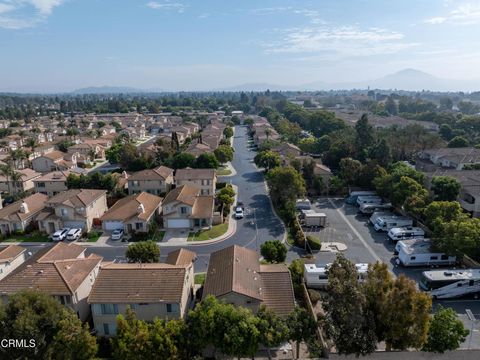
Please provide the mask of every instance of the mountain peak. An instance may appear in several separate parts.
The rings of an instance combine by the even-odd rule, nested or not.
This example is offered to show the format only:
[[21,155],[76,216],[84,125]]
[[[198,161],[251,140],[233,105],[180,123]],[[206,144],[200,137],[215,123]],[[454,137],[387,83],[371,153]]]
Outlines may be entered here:
[[407,77],[418,76],[433,78],[434,78],[434,76],[430,74],[420,70],[411,68],[408,68],[401,70],[386,76],[403,76]]

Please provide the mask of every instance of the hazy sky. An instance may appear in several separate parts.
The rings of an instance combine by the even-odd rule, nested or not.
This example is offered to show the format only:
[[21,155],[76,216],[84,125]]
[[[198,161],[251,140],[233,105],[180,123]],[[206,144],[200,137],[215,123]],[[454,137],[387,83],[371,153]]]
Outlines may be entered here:
[[69,91],[79,87],[108,85],[175,90],[202,90],[254,82],[293,85],[316,81],[339,82],[373,79],[406,68],[416,68],[440,77],[462,79],[480,78],[480,1],[444,0],[319,0],[315,1],[291,0],[244,0],[240,1],[218,0],[152,1],[128,0],[0,0],[0,91]]

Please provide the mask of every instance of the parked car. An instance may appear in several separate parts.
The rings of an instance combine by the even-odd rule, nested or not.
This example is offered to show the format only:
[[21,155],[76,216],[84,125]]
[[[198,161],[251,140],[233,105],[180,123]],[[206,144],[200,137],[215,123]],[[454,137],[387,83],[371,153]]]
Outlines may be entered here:
[[239,200],[237,202],[237,207],[236,205],[237,209],[239,206],[243,211],[244,209],[244,205],[243,201]]
[[235,210],[235,218],[238,219],[242,219],[244,216],[244,212],[242,208],[243,207],[237,206]]
[[122,239],[124,234],[124,230],[122,229],[117,229],[113,231],[111,235],[111,240],[120,240]]
[[55,241],[61,241],[65,239],[67,235],[70,230],[70,228],[63,228],[55,232],[52,236],[52,240]]
[[78,240],[81,237],[82,233],[82,229],[78,228],[74,228],[69,230],[67,234],[66,239],[70,241]]

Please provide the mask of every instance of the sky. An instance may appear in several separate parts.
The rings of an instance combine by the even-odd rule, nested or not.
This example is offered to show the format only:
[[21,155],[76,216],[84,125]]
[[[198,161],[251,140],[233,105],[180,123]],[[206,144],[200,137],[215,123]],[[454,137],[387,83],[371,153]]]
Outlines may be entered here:
[[374,79],[407,68],[415,68],[442,78],[455,79],[480,79],[480,1],[446,0],[406,0],[396,1],[374,0],[244,0],[240,1],[216,0],[0,0],[0,91],[23,92],[62,92],[90,86],[127,86],[145,89],[182,90],[198,90],[217,89],[248,83],[263,83],[293,86],[319,81],[331,83],[359,81]]

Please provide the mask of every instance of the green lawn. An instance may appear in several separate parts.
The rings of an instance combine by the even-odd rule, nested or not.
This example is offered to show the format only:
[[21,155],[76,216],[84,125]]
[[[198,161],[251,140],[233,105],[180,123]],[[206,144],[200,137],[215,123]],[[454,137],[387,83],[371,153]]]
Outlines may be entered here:
[[203,241],[210,240],[219,236],[224,235],[228,228],[228,223],[224,223],[222,224],[216,225],[211,228],[212,229],[206,230],[201,230],[195,233],[190,233],[187,241]]
[[13,242],[50,242],[51,240],[48,236],[48,235],[41,233],[36,233],[27,234],[19,235],[11,235],[5,240],[2,241],[4,242],[10,243]]
[[87,242],[97,242],[99,238],[102,234],[102,232],[92,231],[87,236]]
[[227,176],[232,174],[230,173],[232,173],[230,169],[224,167],[220,167],[217,171],[217,176]]
[[199,285],[203,285],[205,281],[206,273],[202,273],[198,274],[195,274],[194,281],[194,283]]

